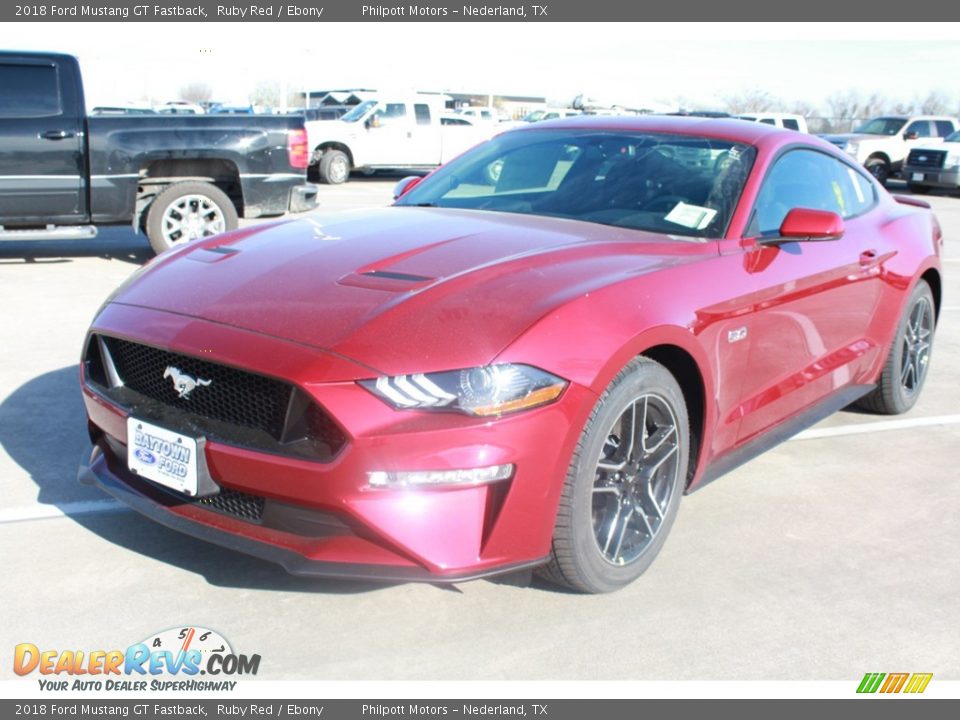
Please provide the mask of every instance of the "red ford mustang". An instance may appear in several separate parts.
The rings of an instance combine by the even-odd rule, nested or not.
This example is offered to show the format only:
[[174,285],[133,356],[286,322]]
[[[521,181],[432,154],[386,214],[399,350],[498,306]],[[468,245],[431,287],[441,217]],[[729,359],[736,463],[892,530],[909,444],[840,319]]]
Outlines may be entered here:
[[813,137],[735,120],[582,118],[506,132],[422,179],[402,181],[395,206],[246,229],[178,247],[139,272],[110,298],[96,317],[83,352],[82,385],[94,449],[80,476],[169,527],[276,562],[297,574],[453,581],[534,566],[555,581],[589,593],[616,590],[639,576],[659,553],[683,496],[836,410],[855,402],[877,413],[900,413],[914,405],[927,373],[941,293],[941,230],[925,203],[891,196],[843,154]]

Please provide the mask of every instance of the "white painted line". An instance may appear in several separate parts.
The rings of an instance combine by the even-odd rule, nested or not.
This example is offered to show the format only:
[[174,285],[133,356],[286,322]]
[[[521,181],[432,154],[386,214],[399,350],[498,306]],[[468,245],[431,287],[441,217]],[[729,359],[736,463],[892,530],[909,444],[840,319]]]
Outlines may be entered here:
[[960,306],[946,306],[941,308],[942,310],[947,311],[955,311],[960,310]]
[[798,434],[791,439],[795,440],[807,440],[839,436],[872,433],[919,427],[945,426],[960,424],[960,414],[940,416],[913,418],[846,425],[834,427],[809,429]]
[[47,519],[59,518],[67,516],[96,513],[124,511],[130,509],[115,500],[96,500],[94,501],[82,501],[66,503],[59,505],[38,504],[30,506],[0,509],[0,524]]

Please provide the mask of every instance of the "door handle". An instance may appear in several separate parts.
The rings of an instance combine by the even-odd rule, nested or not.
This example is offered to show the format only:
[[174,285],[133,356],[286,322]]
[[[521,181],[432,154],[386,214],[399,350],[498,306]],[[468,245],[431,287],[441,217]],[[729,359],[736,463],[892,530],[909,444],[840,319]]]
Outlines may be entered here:
[[63,130],[50,130],[40,134],[40,139],[55,140],[60,140],[74,137],[74,132]]
[[859,260],[861,266],[869,266],[874,265],[877,261],[878,255],[876,250],[872,249],[860,253]]

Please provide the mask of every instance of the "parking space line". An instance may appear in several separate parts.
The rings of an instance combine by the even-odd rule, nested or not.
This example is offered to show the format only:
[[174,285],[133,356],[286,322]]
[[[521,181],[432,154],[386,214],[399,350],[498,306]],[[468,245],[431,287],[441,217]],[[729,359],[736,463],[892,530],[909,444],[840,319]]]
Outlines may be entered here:
[[791,439],[795,440],[807,440],[849,435],[875,433],[909,428],[924,427],[946,426],[960,424],[960,414],[913,418],[865,423],[860,423],[833,427],[809,429],[798,434]]
[[95,500],[64,503],[59,505],[39,504],[29,506],[0,509],[0,524],[57,518],[84,514],[126,511],[130,509],[115,500]]

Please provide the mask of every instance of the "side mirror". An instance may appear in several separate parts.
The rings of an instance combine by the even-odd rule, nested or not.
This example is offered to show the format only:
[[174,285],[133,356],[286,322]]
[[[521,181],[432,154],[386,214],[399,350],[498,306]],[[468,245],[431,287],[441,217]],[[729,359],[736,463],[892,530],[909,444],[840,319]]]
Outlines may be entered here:
[[788,212],[781,225],[779,232],[780,239],[800,241],[823,241],[836,240],[843,236],[845,229],[844,221],[837,213],[804,208],[794,208]]
[[409,176],[402,179],[395,185],[393,193],[393,199],[397,200],[405,194],[421,181],[423,177],[417,176]]
[[903,134],[903,140],[914,140],[919,138],[919,134],[916,132],[907,132]]

